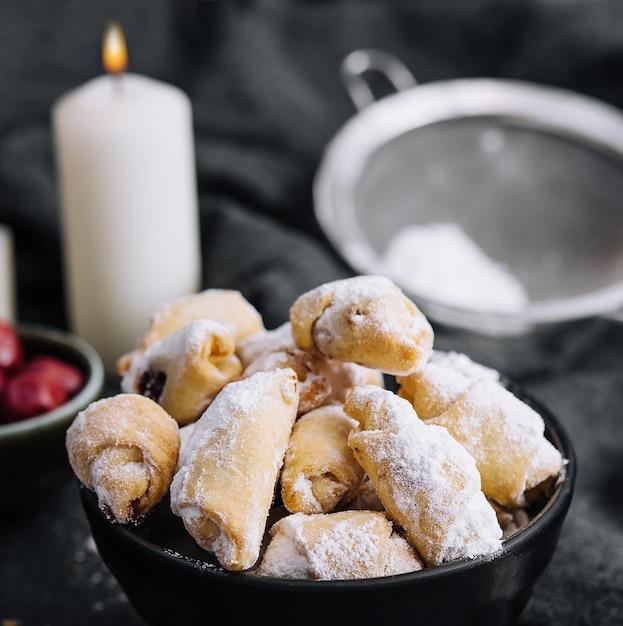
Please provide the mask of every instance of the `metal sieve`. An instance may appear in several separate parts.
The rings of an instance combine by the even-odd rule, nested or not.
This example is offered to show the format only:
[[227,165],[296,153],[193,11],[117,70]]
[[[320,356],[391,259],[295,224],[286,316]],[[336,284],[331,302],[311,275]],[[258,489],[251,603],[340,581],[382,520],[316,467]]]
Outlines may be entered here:
[[[356,272],[390,275],[433,321],[493,336],[514,335],[564,322],[605,315],[616,315],[623,305],[623,115],[614,107],[574,92],[520,81],[482,78],[449,80],[419,85],[400,61],[381,51],[357,50],[344,59],[341,69],[345,85],[359,111],[343,126],[326,148],[313,184],[316,217],[333,246]],[[526,289],[528,304],[519,311],[501,312],[471,309],[434,300],[404,283],[404,275],[392,275],[383,259],[392,238],[406,227],[440,222],[456,223],[494,261],[510,269]],[[377,100],[367,79],[370,71],[380,72],[393,86],[396,92]]]

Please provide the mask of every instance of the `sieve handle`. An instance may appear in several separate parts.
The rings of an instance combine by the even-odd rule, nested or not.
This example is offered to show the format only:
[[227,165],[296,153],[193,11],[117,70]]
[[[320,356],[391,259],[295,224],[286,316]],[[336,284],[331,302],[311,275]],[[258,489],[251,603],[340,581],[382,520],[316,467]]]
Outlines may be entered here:
[[413,75],[402,62],[392,55],[384,51],[371,49],[360,49],[352,52],[344,58],[340,67],[340,74],[343,82],[351,98],[357,109],[362,110],[377,101],[374,94],[365,77],[366,72],[373,71],[381,73],[392,85],[399,92],[417,85],[417,81]]

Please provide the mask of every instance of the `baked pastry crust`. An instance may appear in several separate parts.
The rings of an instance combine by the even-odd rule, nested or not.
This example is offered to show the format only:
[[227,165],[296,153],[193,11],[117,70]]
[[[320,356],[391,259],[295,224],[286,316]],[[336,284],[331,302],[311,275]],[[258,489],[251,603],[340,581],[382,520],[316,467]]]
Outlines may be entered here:
[[123,392],[143,394],[158,402],[181,426],[196,421],[223,386],[240,375],[242,368],[239,360],[235,353],[235,339],[226,326],[212,320],[200,319],[186,324],[161,341],[151,345],[140,355],[136,356],[120,383]]
[[421,419],[426,420],[436,416],[444,411],[465,391],[477,380],[484,378],[499,380],[498,372],[474,362],[466,355],[454,352],[444,352],[434,351],[427,363],[421,368],[409,375],[396,377],[396,382],[400,385],[397,394],[410,401]]
[[433,364],[429,362],[417,371],[405,377],[397,377],[397,381],[400,385],[397,394],[411,402],[417,414],[423,421],[438,415],[448,408],[473,382],[459,372]]
[[291,513],[300,512],[309,514],[331,512],[339,506],[345,506],[356,497],[364,475],[363,469],[354,458],[347,441],[350,431],[357,426],[357,422],[345,415],[341,406],[333,405],[318,408],[300,417],[294,425],[285,457],[280,479],[281,495],[284,506]]
[[360,384],[369,384],[384,385],[383,375],[379,370],[370,368],[351,362],[345,362],[327,358],[314,351],[303,350],[297,346],[293,336],[291,323],[287,322],[275,329],[257,333],[239,342],[236,351],[245,369],[244,375],[260,370],[270,369],[274,367],[293,367],[299,376],[299,389],[301,397],[299,409],[299,414],[304,414],[319,406],[343,403],[347,393],[351,388]]
[[258,559],[263,536],[289,437],[295,420],[298,403],[297,377],[292,369],[279,369],[268,372],[259,372],[248,378],[233,382],[225,386],[195,425],[181,456],[179,467],[171,485],[171,510],[181,517],[188,532],[201,547],[213,553],[224,568],[235,571],[249,569]]
[[270,528],[271,539],[257,572],[259,575],[286,578],[303,578],[323,580],[358,579],[382,576],[419,570],[423,566],[418,556],[404,539],[396,537],[392,530],[392,525],[384,513],[371,511],[343,511],[334,513],[308,515],[298,513],[282,518]]
[[221,323],[227,327],[237,342],[253,334],[264,330],[263,322],[260,314],[244,297],[239,291],[233,290],[212,288],[176,300],[161,307],[151,316],[149,329],[135,349],[120,357],[117,363],[117,372],[122,376],[127,372],[134,358],[141,354],[151,345],[161,341],[186,324],[197,319],[208,319]]
[[422,366],[428,359],[432,351],[434,333],[427,319],[411,300],[389,279],[379,276],[357,276],[324,284],[299,296],[290,309],[290,321],[295,342],[301,349],[318,352],[328,358],[355,363],[390,374],[407,375]]
[[178,425],[163,408],[149,398],[135,394],[119,394],[93,402],[79,414],[66,432],[66,447],[70,463],[76,475],[83,484],[97,493],[99,506],[115,521],[122,523],[137,523],[166,495],[172,479],[180,447],[180,438]]
[[415,548],[426,564],[430,566],[457,559],[493,553],[501,547],[502,532],[493,509],[481,490],[480,476],[474,460],[460,444],[450,436],[447,430],[438,426],[429,425],[419,420],[411,404],[393,393],[374,386],[360,386],[351,391],[344,405],[345,412],[359,422],[361,430],[350,432],[349,444],[355,456],[369,476],[388,515]]
[[482,489],[488,497],[505,506],[522,506],[527,504],[525,492],[548,478],[559,474],[563,465],[562,456],[544,436],[544,423],[542,417],[533,409],[496,381],[488,379],[481,379],[468,388],[448,409],[426,423],[443,426],[475,459],[482,478]]
[[244,371],[242,376],[247,377],[259,371],[268,371],[278,368],[290,368],[296,372],[299,383],[299,401],[298,414],[300,415],[308,412],[324,403],[331,393],[331,387],[327,378],[318,372],[311,354],[305,351],[295,348],[283,348],[259,355]]
[[363,366],[353,362],[344,362],[314,354],[314,361],[318,372],[328,380],[331,389],[330,393],[325,400],[323,404],[338,404],[342,405],[349,391],[354,387],[365,384],[371,384],[383,387],[385,383],[383,375],[380,370]]
[[290,321],[288,321],[274,329],[261,331],[248,336],[237,342],[236,352],[242,364],[244,370],[255,360],[259,357],[267,353],[284,349],[293,349],[297,347],[292,334]]

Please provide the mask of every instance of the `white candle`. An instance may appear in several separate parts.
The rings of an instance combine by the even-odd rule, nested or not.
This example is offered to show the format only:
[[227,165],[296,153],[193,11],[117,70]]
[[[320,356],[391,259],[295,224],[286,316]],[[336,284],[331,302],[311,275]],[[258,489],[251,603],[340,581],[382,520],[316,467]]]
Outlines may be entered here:
[[14,270],[12,232],[5,226],[0,225],[0,319],[9,321],[13,321],[15,317],[15,295]]
[[73,330],[92,344],[101,355],[109,374],[114,375],[116,359],[133,347],[148,328],[150,315],[163,304],[196,291],[200,287],[201,265],[191,104],[187,96],[175,87],[135,74],[100,76],[62,97],[55,103],[52,113],[60,191],[69,321]]

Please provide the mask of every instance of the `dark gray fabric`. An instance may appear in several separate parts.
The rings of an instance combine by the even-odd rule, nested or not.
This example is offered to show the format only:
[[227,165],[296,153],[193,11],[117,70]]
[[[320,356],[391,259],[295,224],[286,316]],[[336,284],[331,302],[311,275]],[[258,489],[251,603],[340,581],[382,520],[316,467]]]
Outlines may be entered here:
[[[60,235],[49,113],[53,101],[63,92],[100,73],[99,46],[105,20],[115,16],[123,24],[129,44],[131,70],[179,85],[191,96],[194,112],[203,250],[204,286],[238,288],[260,310],[269,329],[285,321],[291,302],[304,290],[351,273],[324,241],[313,215],[312,181],[325,144],[355,111],[339,79],[337,65],[347,53],[362,46],[385,49],[403,60],[422,82],[457,77],[482,76],[516,78],[573,89],[623,108],[623,3],[602,1],[354,2],[192,2],[184,0],[46,0],[0,0],[0,221],[15,230],[20,320],[65,326]],[[623,622],[623,326],[601,320],[560,336],[502,343],[438,329],[439,348],[459,350],[516,378],[567,426],[578,456],[579,469],[576,494],[555,555],[518,622],[523,626],[583,625],[612,626]],[[17,619],[21,624],[141,624],[90,546],[73,485],[68,484],[49,508],[24,519],[0,521],[0,619]]]

